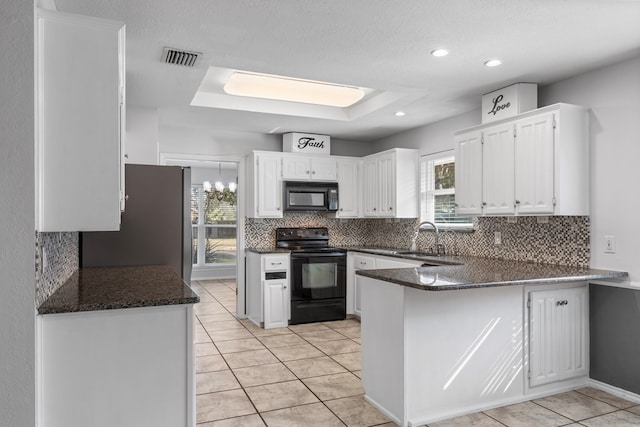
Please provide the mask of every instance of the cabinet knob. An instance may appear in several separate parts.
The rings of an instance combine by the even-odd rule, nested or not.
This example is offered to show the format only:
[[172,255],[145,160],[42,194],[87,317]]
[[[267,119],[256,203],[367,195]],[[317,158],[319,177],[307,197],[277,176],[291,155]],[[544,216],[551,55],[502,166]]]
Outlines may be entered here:
[[482,206],[486,206],[487,204],[488,203],[483,201],[482,204]]
[[275,209],[279,211],[280,209],[280,207],[278,207]]
[[456,202],[454,205],[456,208],[459,207],[459,206]]
[[129,158],[128,154],[124,154],[124,158]]
[[515,200],[516,205],[517,204],[520,204],[521,202],[519,200]]
[[310,171],[308,170],[307,169],[306,174],[310,174]]
[[316,172],[317,171],[312,171],[312,175],[313,173],[315,176]]
[[343,208],[338,209],[341,211],[343,211]]
[[374,211],[378,210],[374,207],[373,210]]
[[129,195],[125,195],[124,199],[126,200],[124,201],[128,201],[129,199]]
[[283,289],[287,289],[287,286],[283,286]]
[[394,209],[391,207],[389,207],[389,210],[391,211]]

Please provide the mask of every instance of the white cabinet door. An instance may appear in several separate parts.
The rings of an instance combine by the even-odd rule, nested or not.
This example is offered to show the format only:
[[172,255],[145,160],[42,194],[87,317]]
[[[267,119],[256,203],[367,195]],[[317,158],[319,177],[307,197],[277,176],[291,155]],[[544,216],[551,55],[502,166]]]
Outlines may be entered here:
[[573,288],[563,290],[562,295],[563,304],[561,308],[562,339],[561,344],[562,363],[560,368],[560,372],[563,378],[569,378],[588,374],[589,334],[588,330],[589,324],[588,309],[589,299],[588,286]]
[[547,113],[542,115],[516,121],[515,165],[515,201],[518,214],[552,214],[554,210],[554,113]]
[[378,202],[377,211],[379,217],[392,217],[395,215],[396,185],[396,159],[392,152],[378,158],[378,163],[377,167],[378,173]]
[[254,196],[257,200],[256,204],[258,217],[282,217],[282,201],[281,162],[279,156],[268,156],[260,155],[256,157],[257,167],[256,181],[254,185],[255,192]]
[[117,22],[39,9],[37,13],[36,40],[36,120],[37,230],[42,231],[102,231],[119,230],[123,191],[123,162],[122,153],[124,117],[124,24]]
[[361,277],[356,275],[355,271],[362,269],[376,269],[376,258],[371,256],[359,255],[353,255],[353,266],[354,270],[353,274],[354,292],[353,311],[356,316],[361,316],[361,294],[360,287]]
[[482,212],[482,133],[477,131],[461,135],[456,136],[455,141],[455,188],[456,214],[461,215],[480,215]]
[[514,196],[514,128],[512,124],[506,124],[487,129],[483,133],[483,146],[482,187],[483,213],[491,215],[507,215],[515,213]]
[[264,280],[264,328],[286,327],[288,324],[288,288],[286,280]]
[[282,179],[303,180],[332,181],[337,181],[336,159],[331,156],[324,156],[312,157],[292,155],[284,155],[282,158]]
[[311,179],[311,163],[309,158],[296,156],[292,157],[286,156],[282,158],[282,178],[284,179],[307,180]]
[[335,158],[330,156],[325,156],[323,157],[315,157],[311,159],[311,179],[321,181],[337,181],[337,163]]
[[378,216],[378,211],[378,184],[377,161],[374,157],[373,159],[365,159],[363,162],[363,213],[365,217]]
[[536,386],[588,374],[588,286],[545,291],[535,291],[529,293],[529,346],[530,386]]
[[359,161],[356,159],[339,159],[337,163],[337,173],[339,188],[339,209],[335,216],[342,218],[358,218],[360,210],[360,199],[361,193],[359,190],[360,181],[359,176]]

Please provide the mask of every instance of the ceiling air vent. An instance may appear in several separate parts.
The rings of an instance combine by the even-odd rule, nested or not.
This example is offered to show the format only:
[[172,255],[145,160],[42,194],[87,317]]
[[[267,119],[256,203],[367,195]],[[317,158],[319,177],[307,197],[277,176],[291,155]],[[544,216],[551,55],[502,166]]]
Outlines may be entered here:
[[196,61],[202,53],[200,52],[195,52],[178,49],[173,48],[165,47],[162,53],[162,62],[166,63],[191,67],[195,66]]

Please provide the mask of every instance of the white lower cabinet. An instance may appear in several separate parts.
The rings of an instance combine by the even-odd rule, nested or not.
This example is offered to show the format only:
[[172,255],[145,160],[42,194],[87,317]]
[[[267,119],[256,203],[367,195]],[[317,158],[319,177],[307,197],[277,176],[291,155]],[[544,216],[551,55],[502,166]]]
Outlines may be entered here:
[[280,327],[286,327],[290,318],[290,291],[289,287],[290,259],[289,254],[260,254],[253,252],[247,252],[246,259],[246,268],[247,316],[253,323],[266,329]]
[[420,261],[412,261],[399,258],[395,258],[354,252],[348,252],[347,261],[347,313],[361,316],[361,287],[362,277],[356,274],[357,270],[383,269],[394,268],[410,268],[419,266],[423,263]]
[[529,320],[529,385],[532,387],[563,380],[588,374],[588,354],[589,350],[588,333],[588,285],[576,287],[538,291],[532,291],[528,292]]
[[38,346],[37,362],[38,394],[38,427],[68,427],[157,426],[163,427],[195,426],[195,381],[193,347],[193,305],[171,305],[156,307],[131,308],[72,313],[40,315],[36,318]]

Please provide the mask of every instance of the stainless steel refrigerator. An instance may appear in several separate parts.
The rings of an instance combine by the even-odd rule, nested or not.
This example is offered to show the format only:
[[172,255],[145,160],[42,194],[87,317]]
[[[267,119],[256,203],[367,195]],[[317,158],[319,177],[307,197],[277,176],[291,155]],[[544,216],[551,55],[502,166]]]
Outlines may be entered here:
[[192,262],[191,188],[191,169],[178,166],[163,166],[126,164],[125,169],[125,193],[127,197],[125,210],[122,214],[120,232],[82,232],[80,240],[80,265],[84,267],[105,266],[170,265],[186,283],[190,285]]

